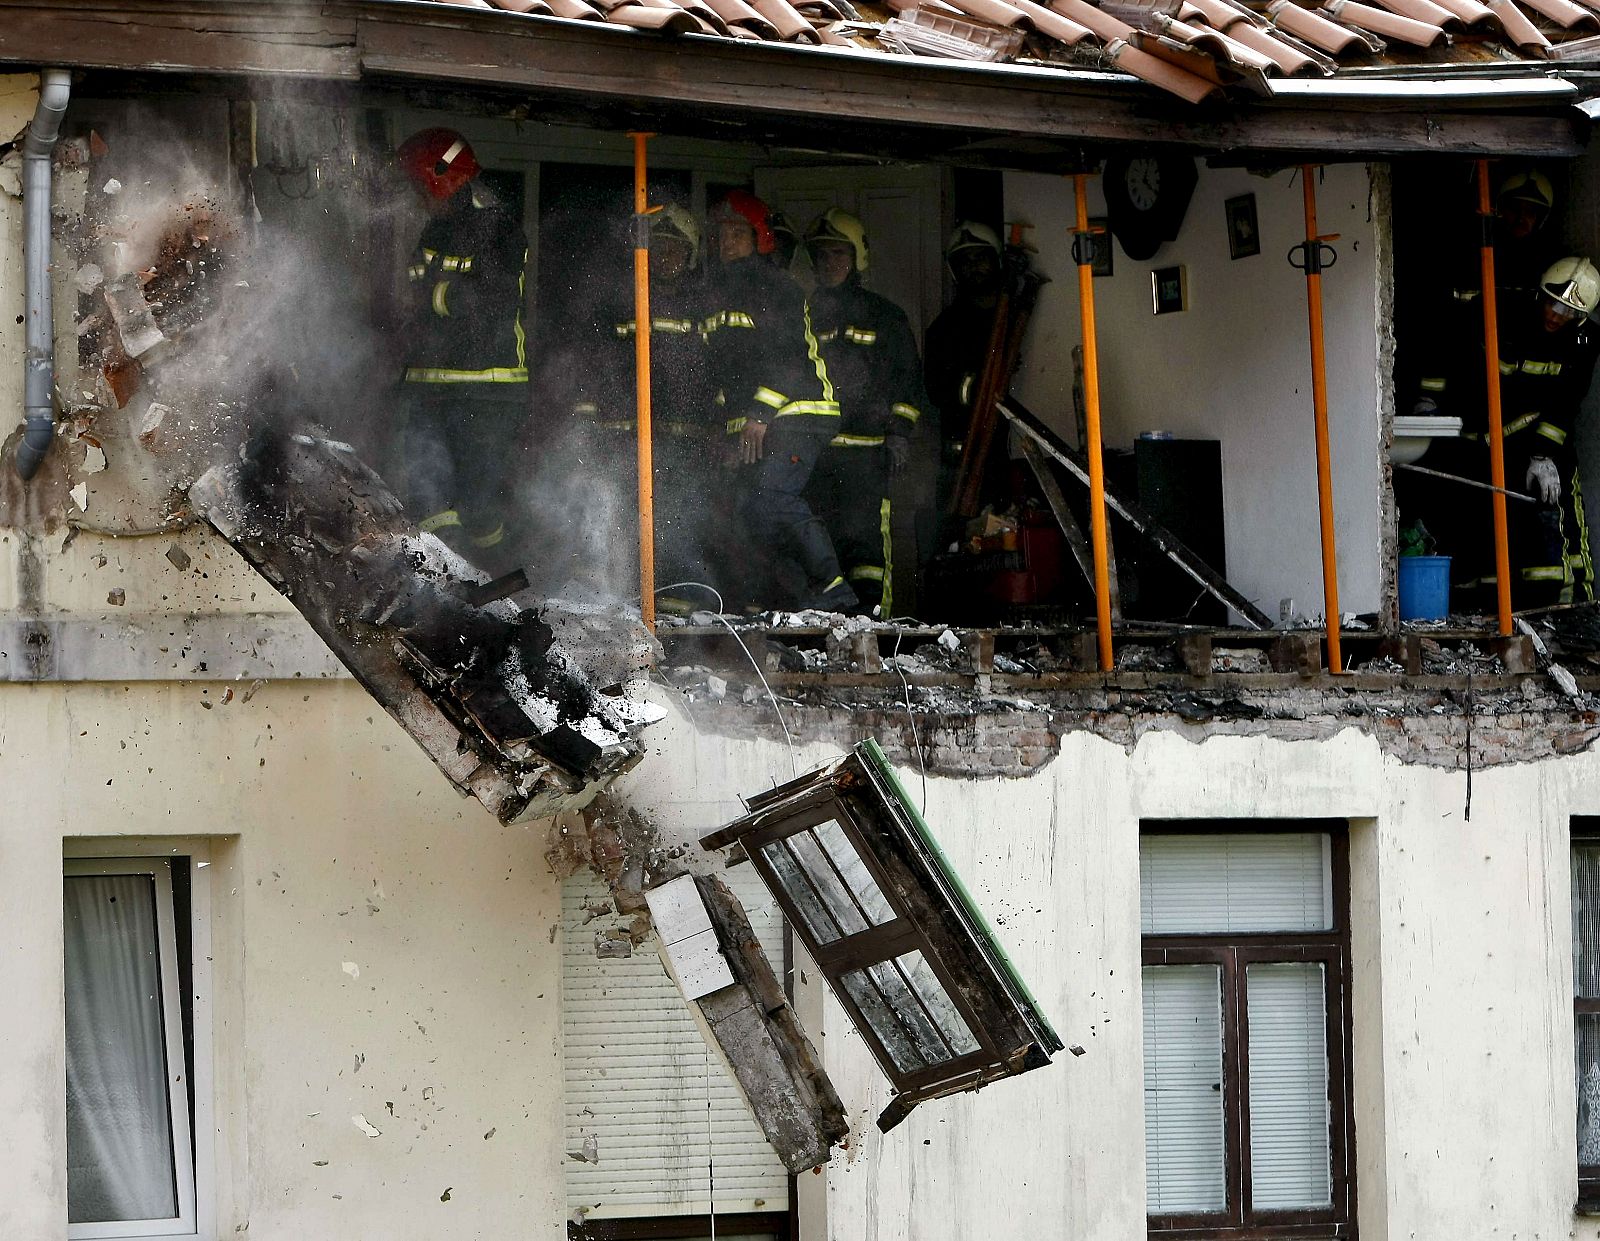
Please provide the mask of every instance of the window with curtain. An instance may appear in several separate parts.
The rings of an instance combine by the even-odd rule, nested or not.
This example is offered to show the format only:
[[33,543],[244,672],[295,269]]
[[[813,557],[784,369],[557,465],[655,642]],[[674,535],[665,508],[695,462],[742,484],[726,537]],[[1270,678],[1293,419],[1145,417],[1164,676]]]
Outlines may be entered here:
[[1349,986],[1348,873],[1345,824],[1325,822],[1264,823],[1146,822],[1140,842],[1144,1080],[1148,1216],[1150,1235],[1168,1238],[1347,1237],[1353,1232],[1352,1134],[1347,1067],[1350,1036],[1347,999]]
[[1600,1202],[1600,818],[1582,818],[1573,820],[1571,848],[1571,917],[1572,921],[1575,1070],[1577,1106],[1577,1156],[1580,1200],[1590,1204]]
[[68,1235],[72,1238],[169,1237],[195,1234],[196,1221],[188,1066],[172,859],[67,860],[64,875],[64,960],[66,1043]]

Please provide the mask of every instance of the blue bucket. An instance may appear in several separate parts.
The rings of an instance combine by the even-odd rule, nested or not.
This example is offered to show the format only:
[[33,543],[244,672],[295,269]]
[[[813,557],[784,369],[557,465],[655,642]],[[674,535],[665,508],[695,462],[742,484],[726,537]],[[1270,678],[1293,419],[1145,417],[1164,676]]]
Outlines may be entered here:
[[1398,562],[1399,615],[1401,620],[1442,620],[1447,617],[1449,606],[1449,578],[1451,558],[1447,556],[1401,556]]

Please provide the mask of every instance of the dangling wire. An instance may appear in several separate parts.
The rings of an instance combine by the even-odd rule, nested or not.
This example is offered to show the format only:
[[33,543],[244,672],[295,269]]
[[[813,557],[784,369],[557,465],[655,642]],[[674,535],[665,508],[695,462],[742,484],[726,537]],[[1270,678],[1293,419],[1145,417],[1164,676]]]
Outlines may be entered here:
[[921,780],[921,813],[926,817],[926,771],[924,758],[918,734],[917,726],[909,695],[909,683],[899,665],[898,658],[900,646],[904,633],[903,629],[897,633],[891,662],[903,686],[903,698],[911,728],[914,752],[917,758]]

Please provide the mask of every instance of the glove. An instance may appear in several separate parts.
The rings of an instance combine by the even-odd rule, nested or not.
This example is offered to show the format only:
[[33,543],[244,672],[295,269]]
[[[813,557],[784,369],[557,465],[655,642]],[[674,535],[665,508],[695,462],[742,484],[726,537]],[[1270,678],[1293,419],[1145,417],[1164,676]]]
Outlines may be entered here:
[[1544,505],[1554,505],[1559,502],[1560,488],[1560,475],[1556,465],[1552,459],[1542,456],[1536,456],[1529,461],[1525,481],[1526,489]]
[[901,436],[889,436],[886,440],[886,447],[888,455],[890,477],[897,478],[903,476],[908,469],[911,457],[911,446],[908,440]]

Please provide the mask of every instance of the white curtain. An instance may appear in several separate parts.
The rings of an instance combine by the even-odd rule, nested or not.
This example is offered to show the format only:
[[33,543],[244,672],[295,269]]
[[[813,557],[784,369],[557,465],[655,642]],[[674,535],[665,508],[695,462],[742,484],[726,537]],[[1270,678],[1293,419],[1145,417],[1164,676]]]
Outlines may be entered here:
[[[1572,929],[1575,997],[1600,999],[1600,843],[1580,843],[1572,846]],[[1578,1143],[1578,1163],[1586,1168],[1600,1165],[1600,1016],[1579,1015],[1575,1027]]]
[[160,988],[160,961],[154,881],[149,875],[68,876],[65,880],[65,954],[69,1220],[74,1223],[167,1219],[178,1215]]

